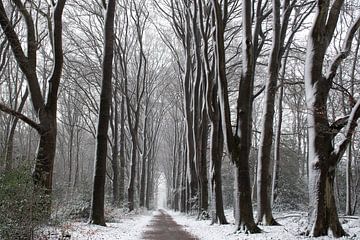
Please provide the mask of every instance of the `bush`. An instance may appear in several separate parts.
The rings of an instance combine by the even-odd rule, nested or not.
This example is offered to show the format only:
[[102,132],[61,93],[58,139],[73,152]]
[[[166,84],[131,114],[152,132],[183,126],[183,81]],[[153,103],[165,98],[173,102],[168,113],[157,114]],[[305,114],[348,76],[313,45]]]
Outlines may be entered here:
[[34,232],[39,225],[43,223],[46,218],[44,206],[42,203],[46,204],[49,200],[43,195],[35,193],[30,171],[30,167],[20,167],[16,169],[0,175],[0,217],[0,239],[33,239]]

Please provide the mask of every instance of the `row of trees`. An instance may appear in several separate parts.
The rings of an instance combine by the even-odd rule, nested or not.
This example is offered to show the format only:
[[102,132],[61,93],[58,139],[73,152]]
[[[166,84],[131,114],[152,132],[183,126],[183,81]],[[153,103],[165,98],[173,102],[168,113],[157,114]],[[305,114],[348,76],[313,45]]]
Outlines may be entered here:
[[[184,141],[186,145],[183,157],[174,151],[172,176],[173,201],[172,206],[176,209],[179,204],[181,210],[193,207],[185,204],[197,200],[197,208],[199,215],[208,210],[207,202],[202,200],[207,198],[206,181],[206,164],[204,151],[209,143],[210,174],[213,208],[213,222],[226,223],[222,206],[221,175],[222,148],[224,143],[228,157],[235,166],[235,216],[237,229],[254,233],[260,231],[257,224],[274,225],[278,224],[272,216],[272,208],[277,184],[281,145],[282,109],[285,84],[298,84],[295,79],[287,83],[286,79],[295,76],[288,68],[292,58],[298,58],[305,66],[305,73],[294,73],[296,78],[302,78],[305,83],[308,135],[303,143],[301,137],[297,143],[299,150],[303,144],[308,162],[303,169],[308,176],[310,211],[310,220],[307,234],[314,236],[327,235],[329,228],[336,237],[345,235],[338,219],[334,190],[335,170],[349,145],[358,117],[358,106],[352,94],[345,90],[343,82],[339,83],[336,74],[341,63],[351,53],[351,44],[359,28],[359,18],[352,18],[346,13],[341,17],[344,1],[318,1],[312,2],[290,1],[272,1],[271,5],[266,1],[226,1],[222,2],[184,1],[168,1],[156,5],[170,25],[183,49],[178,50],[166,39],[182,74],[186,139],[179,138],[174,143],[174,150],[177,142]],[[252,205],[252,192],[249,165],[253,131],[254,100],[264,92],[258,147],[256,174],[257,196],[257,217],[254,221]],[[328,109],[330,90],[335,84],[343,96],[347,96],[350,100],[348,110],[339,114],[333,109],[333,116],[329,119]],[[304,31],[303,26],[311,21],[309,17],[315,8],[315,14],[305,49],[298,49],[303,43],[296,39],[296,34],[300,35]],[[349,22],[344,35],[339,33],[333,44],[341,46],[334,49],[330,46],[340,19]],[[278,122],[275,137],[273,132],[276,94],[278,93]],[[347,195],[347,214],[351,213],[350,195]],[[255,93],[255,83],[260,83],[263,87]],[[340,140],[334,141],[340,132],[344,137]],[[272,142],[275,138],[274,156],[272,157]],[[306,52],[306,58],[298,55],[300,51]],[[349,183],[352,168],[347,169]],[[183,161],[182,172],[177,161]],[[210,134],[206,138],[208,125],[210,125]],[[242,56],[240,63],[236,62],[239,54]],[[356,59],[351,72],[356,71]],[[325,63],[325,56],[333,60]],[[240,40],[235,36],[241,32]],[[180,177],[188,180],[176,181]],[[272,169],[271,162],[274,157],[274,163]],[[240,69],[237,74],[234,68]],[[267,71],[263,76],[261,71]]]
[[[105,225],[104,206],[106,191],[115,206],[125,206],[131,211],[139,207],[153,208],[155,203],[157,182],[162,171],[167,180],[171,208],[184,212],[197,211],[199,218],[211,216],[213,223],[226,224],[223,200],[223,160],[229,159],[235,171],[234,182],[235,189],[234,202],[236,229],[253,233],[260,232],[259,224],[270,225],[278,224],[272,214],[273,207],[282,190],[278,187],[284,170],[287,148],[293,151],[291,159],[297,177],[308,184],[310,205],[308,234],[314,236],[326,235],[330,228],[337,237],[345,234],[338,219],[336,204],[335,171],[346,151],[346,214],[353,214],[357,206],[359,181],[354,181],[353,171],[360,171],[356,159],[358,142],[354,135],[360,104],[354,96],[357,89],[359,34],[358,3],[341,1],[292,1],[288,0],[258,1],[149,0],[99,1],[56,2],[46,3],[31,1],[12,0],[0,3],[0,24],[2,29],[0,54],[1,111],[9,115],[0,115],[4,126],[1,131],[4,172],[35,156],[33,180],[39,194],[51,195],[53,187],[66,186],[63,196],[75,196],[78,190],[93,183],[90,222]],[[253,216],[253,201],[256,197],[257,217]],[[37,153],[33,142],[34,138],[39,138]],[[47,208],[50,214],[50,202],[46,202]],[[306,44],[304,34],[308,35]]]
[[[80,1],[65,8],[66,20],[61,20],[65,1],[51,4],[17,1],[13,3],[2,3],[1,22],[3,29],[2,73],[3,89],[2,96],[9,97],[9,104],[1,103],[1,110],[13,117],[5,119],[11,126],[10,130],[5,129],[6,141],[4,145],[6,171],[10,171],[26,158],[32,161],[34,132],[21,133],[30,129],[22,124],[15,132],[19,118],[35,130],[41,138],[37,150],[35,167],[33,178],[40,194],[51,195],[54,186],[66,188],[64,196],[72,197],[76,191],[93,182],[92,210],[90,219],[93,223],[104,225],[104,197],[106,177],[112,183],[112,203],[116,206],[127,206],[131,212],[136,207],[153,207],[155,203],[154,191],[159,174],[156,168],[160,127],[164,118],[164,112],[169,104],[160,93],[167,84],[162,82],[167,73],[162,70],[167,63],[156,43],[150,44],[153,37],[148,29],[149,23],[149,12],[144,1],[125,1],[119,4],[112,0],[108,3]],[[17,145],[16,134],[29,141],[21,146],[28,146],[29,155],[24,154],[27,150],[18,149],[15,156],[11,158],[12,147]],[[93,165],[91,150],[96,144],[95,164],[94,168],[88,166]],[[32,112],[26,102],[29,94],[34,107]],[[45,115],[43,124],[39,114],[43,111],[51,111]],[[157,57],[150,58],[152,50],[159,52]],[[24,32],[26,36],[27,45],[22,47]],[[24,69],[31,68],[29,78]],[[53,173],[58,180],[53,184]],[[28,90],[25,90],[25,80],[28,84]],[[114,11],[115,5],[119,5],[118,10]],[[105,8],[108,14],[101,14]],[[50,200],[47,205],[50,214]],[[24,23],[26,28],[19,28]],[[60,85],[60,77],[64,83]],[[91,178],[93,170],[95,178]],[[20,68],[13,68],[17,64]]]

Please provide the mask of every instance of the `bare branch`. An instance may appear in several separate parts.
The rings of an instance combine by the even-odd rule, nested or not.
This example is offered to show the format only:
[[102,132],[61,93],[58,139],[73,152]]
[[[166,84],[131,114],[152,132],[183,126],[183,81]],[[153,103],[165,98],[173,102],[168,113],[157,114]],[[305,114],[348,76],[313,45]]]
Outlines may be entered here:
[[46,106],[49,109],[56,111],[56,107],[55,107],[57,100],[58,90],[62,71],[63,63],[63,59],[62,36],[62,15],[64,7],[66,0],[59,0],[56,5],[54,10],[53,19],[53,34],[53,38],[52,36],[53,42],[54,62],[53,71],[51,76],[49,80],[49,85],[48,96]]
[[340,52],[335,58],[331,64],[327,72],[326,77],[327,81],[332,81],[336,74],[336,72],[341,62],[350,54],[352,42],[354,38],[356,33],[360,26],[360,15],[355,22],[348,31],[341,50]]
[[13,116],[21,120],[26,123],[30,126],[36,130],[40,133],[42,132],[42,130],[39,124],[29,118],[21,113],[14,110],[1,103],[0,104],[0,110]]
[[354,107],[351,112],[346,125],[345,132],[345,139],[340,142],[333,151],[331,155],[331,160],[330,158],[331,163],[336,164],[339,162],[347,147],[351,140],[351,138],[355,129],[357,125],[357,120],[359,119],[360,115],[360,99],[359,99]]

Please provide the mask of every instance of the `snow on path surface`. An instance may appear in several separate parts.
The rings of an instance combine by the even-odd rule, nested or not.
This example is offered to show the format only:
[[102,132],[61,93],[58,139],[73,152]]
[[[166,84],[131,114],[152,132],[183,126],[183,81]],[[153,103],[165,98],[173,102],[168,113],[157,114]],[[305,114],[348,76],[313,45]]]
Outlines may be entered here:
[[173,218],[164,210],[160,209],[151,221],[151,224],[145,230],[143,234],[143,239],[150,240],[198,240],[197,236],[192,235],[186,231],[184,231],[183,227],[175,222]]
[[[299,235],[307,226],[306,212],[287,212],[274,214],[275,218],[283,226],[259,226],[264,231],[260,234],[252,234],[238,233],[234,234],[234,220],[232,210],[226,210],[227,221],[231,223],[227,225],[217,225],[219,224],[210,225],[210,220],[196,220],[196,216],[191,216],[169,210],[165,211],[171,215],[174,221],[182,227],[186,231],[200,239],[209,240],[282,240],[305,239],[325,240],[332,239],[328,237],[310,238]],[[88,224],[84,222],[71,222],[62,225],[61,232],[71,236],[64,239],[79,240],[111,240],[115,239],[128,240],[138,240],[146,238],[146,232],[150,229],[155,215],[159,214],[159,211],[126,214],[120,210],[115,210],[111,215],[106,227]],[[350,236],[342,239],[360,240],[360,220],[359,216],[345,218],[339,217],[344,229]],[[57,229],[58,234],[54,234],[57,230],[46,228],[47,238],[42,238],[52,240],[59,239],[59,229]]]
[[[209,240],[271,240],[282,240],[305,239],[312,239],[321,240],[334,239],[329,237],[310,238],[305,236],[301,236],[300,234],[306,227],[307,223],[306,214],[302,212],[298,212],[275,214],[275,219],[283,226],[259,226],[264,231],[260,234],[256,234],[234,233],[234,220],[232,210],[226,210],[227,221],[231,223],[227,225],[217,225],[219,224],[210,225],[210,220],[195,220],[196,216],[191,216],[169,210],[168,212],[178,224],[182,225],[185,230],[195,235],[200,239]],[[360,240],[360,217],[357,217],[346,219],[340,218],[344,229],[350,236],[339,239],[345,239]]]

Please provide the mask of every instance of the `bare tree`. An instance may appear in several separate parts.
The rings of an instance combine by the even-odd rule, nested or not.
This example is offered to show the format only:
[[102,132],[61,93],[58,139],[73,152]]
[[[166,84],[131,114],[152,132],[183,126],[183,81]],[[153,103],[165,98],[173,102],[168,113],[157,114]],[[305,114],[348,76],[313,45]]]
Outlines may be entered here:
[[108,143],[108,132],[110,116],[110,112],[112,97],[112,70],[113,56],[114,20],[116,1],[114,0],[109,0],[107,4],[103,2],[106,13],[104,27],[104,52],[102,66],[102,82],[100,98],[100,104],[98,120],[96,149],[94,181],[90,217],[89,222],[95,224],[105,226],[104,209],[104,203],[106,172],[107,147]]
[[[56,118],[57,110],[57,102],[58,92],[62,70],[63,60],[62,37],[62,15],[66,0],[52,1],[52,20],[49,29],[49,33],[53,50],[53,70],[48,80],[49,84],[48,90],[45,97],[41,91],[39,78],[37,75],[37,57],[38,41],[33,20],[32,15],[27,6],[21,0],[13,0],[14,3],[21,13],[25,22],[27,29],[27,53],[25,53],[18,35],[8,17],[2,0],[0,3],[0,24],[12,49],[14,55],[27,81],[33,107],[39,121],[38,123],[24,115],[1,104],[0,106],[1,110],[10,114],[22,120],[35,129],[36,129],[40,136],[39,144],[33,176],[34,183],[39,189],[44,189],[46,194],[50,194],[52,189],[52,181],[56,144],[57,122]],[[46,83],[46,78],[42,80]],[[48,205],[48,210],[50,209],[50,205]]]
[[[327,102],[329,96],[329,92],[338,68],[342,60],[348,56],[351,50],[351,44],[355,34],[360,26],[360,18],[356,19],[355,23],[351,26],[343,43],[342,49],[329,66],[325,75],[323,74],[324,64],[324,58],[332,38],[337,25],[340,12],[344,1],[340,0],[332,1],[317,1],[316,14],[309,35],[307,49],[305,69],[305,88],[306,93],[309,142],[309,195],[310,199],[309,222],[308,234],[312,236],[318,236],[327,235],[330,228],[335,237],[340,237],[346,234],[341,225],[338,218],[334,193],[334,180],[336,167],[348,145],[355,128],[357,119],[360,117],[360,100],[354,105],[349,116],[341,118],[330,124],[328,119]],[[343,127],[345,139],[341,141],[338,145],[334,146],[333,140]]]

